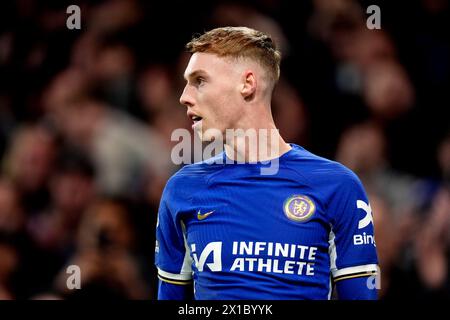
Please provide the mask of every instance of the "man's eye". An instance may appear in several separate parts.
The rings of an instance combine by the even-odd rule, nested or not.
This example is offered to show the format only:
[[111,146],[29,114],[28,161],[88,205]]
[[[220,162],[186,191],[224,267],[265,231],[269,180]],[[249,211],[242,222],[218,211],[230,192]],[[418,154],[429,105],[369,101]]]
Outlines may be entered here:
[[199,85],[204,83],[205,82],[204,78],[200,77],[197,77],[196,80],[196,84],[198,84]]

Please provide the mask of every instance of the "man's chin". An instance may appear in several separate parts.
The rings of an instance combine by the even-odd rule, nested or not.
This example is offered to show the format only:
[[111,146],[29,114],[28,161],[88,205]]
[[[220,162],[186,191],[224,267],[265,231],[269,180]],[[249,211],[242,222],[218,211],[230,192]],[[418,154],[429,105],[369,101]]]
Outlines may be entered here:
[[199,126],[199,127],[194,128],[194,131],[199,140],[203,142],[207,142],[221,140],[223,136],[222,131],[216,128],[207,128]]
[[194,130],[194,138],[197,139],[202,142],[204,141],[203,138],[204,140],[204,135],[202,131],[203,130],[195,130],[194,128],[193,132]]

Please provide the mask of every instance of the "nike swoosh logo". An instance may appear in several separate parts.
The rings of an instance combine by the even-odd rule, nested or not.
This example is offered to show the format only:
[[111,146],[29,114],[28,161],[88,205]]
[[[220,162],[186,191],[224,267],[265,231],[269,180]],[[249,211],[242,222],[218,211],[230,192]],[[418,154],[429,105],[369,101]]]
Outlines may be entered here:
[[203,220],[213,213],[215,210],[208,212],[204,214],[201,214],[201,213],[200,209],[197,214],[198,221],[199,220]]

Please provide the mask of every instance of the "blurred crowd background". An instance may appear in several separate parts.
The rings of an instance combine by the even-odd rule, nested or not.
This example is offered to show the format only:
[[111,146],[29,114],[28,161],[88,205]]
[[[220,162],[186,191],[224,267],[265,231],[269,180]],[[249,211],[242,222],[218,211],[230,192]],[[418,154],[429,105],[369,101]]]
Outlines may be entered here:
[[[249,26],[271,34],[283,52],[282,77],[273,97],[273,110],[277,125],[287,141],[299,144],[319,155],[340,161],[358,174],[367,189],[374,214],[377,245],[381,268],[381,299],[450,299],[450,120],[450,31],[449,0],[384,1],[324,0],[292,1],[285,0],[184,2],[131,0],[57,0],[53,1],[16,0],[1,2],[0,18],[0,299],[68,299],[91,298],[114,299],[155,299],[154,232],[160,195],[167,179],[178,169],[170,160],[172,130],[191,127],[185,109],[178,102],[184,83],[182,75],[189,57],[183,47],[194,34],[219,26]],[[82,290],[68,290],[66,267],[73,264],[80,266]],[[81,30],[68,30],[66,8],[73,3],[81,8]],[[368,30],[366,7],[378,4],[381,10],[381,30]]]

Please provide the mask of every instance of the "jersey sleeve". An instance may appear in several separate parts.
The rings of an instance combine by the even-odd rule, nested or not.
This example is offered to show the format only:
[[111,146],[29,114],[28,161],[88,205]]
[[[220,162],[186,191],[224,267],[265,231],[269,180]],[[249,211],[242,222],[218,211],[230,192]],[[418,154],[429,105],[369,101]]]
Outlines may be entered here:
[[190,285],[180,285],[174,284],[159,280],[158,283],[158,300],[194,300],[193,287]]
[[191,267],[192,263],[189,250],[186,243],[185,234],[185,229],[182,221],[177,219],[171,210],[171,204],[174,205],[173,200],[170,200],[168,186],[166,186],[159,207],[156,234],[155,262],[158,272],[158,278],[162,281],[172,284],[183,285],[187,285],[191,284],[192,276],[192,271]]
[[336,283],[336,288],[339,301],[340,300],[378,300],[378,292],[375,287],[371,285],[372,281],[371,281],[370,277],[366,276],[367,277],[361,277],[351,278],[345,279]]
[[341,181],[339,181],[339,186],[335,192],[329,208],[333,215],[331,221],[331,230],[329,240],[329,249],[331,268],[331,272],[334,282],[346,279],[371,276],[377,273],[378,265],[372,211],[366,193],[359,179],[351,172],[345,174]]

